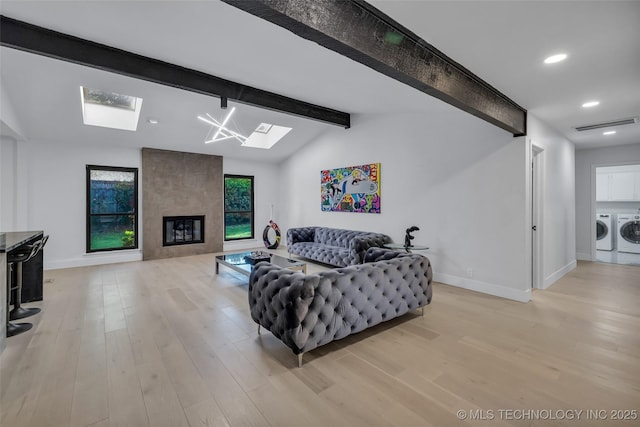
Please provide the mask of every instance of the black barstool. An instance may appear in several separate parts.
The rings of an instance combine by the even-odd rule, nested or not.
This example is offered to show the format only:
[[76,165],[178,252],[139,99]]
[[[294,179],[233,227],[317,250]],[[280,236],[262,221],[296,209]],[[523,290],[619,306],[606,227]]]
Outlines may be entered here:
[[[40,312],[41,308],[25,308],[21,307],[21,297],[23,281],[22,268],[24,263],[33,258],[44,246],[48,239],[48,235],[31,245],[26,245],[9,254],[7,258],[8,265],[7,296],[7,338],[26,331],[32,328],[32,324],[28,323],[22,323],[14,324],[9,321],[25,318],[36,314]],[[16,266],[16,282],[15,286],[11,286],[12,271],[14,263]],[[14,309],[9,311],[10,300],[13,300]]]

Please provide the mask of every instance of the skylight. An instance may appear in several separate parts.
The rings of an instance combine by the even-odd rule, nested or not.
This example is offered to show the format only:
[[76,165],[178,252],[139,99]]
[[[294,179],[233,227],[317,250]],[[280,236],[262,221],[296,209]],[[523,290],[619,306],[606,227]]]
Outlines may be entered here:
[[272,124],[262,123],[253,131],[256,132],[267,134],[269,132],[273,125]]
[[261,123],[251,135],[246,140],[242,145],[244,147],[248,147],[265,149],[269,149],[287,134],[292,128],[264,123]]
[[112,93],[100,90],[83,87],[81,85],[80,89],[83,119],[85,125],[97,126],[132,131],[136,131],[143,99],[127,95]]

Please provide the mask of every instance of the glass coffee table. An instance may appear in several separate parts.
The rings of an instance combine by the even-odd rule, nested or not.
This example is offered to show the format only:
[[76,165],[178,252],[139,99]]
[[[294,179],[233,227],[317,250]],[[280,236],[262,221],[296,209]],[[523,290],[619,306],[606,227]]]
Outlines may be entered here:
[[[252,254],[251,250],[246,252],[221,255],[215,256],[215,271],[217,275],[219,272],[219,266],[223,265],[249,277],[255,265],[245,259],[246,256],[250,256]],[[279,256],[274,254],[269,254],[270,258],[269,262],[282,268],[301,271],[306,274],[306,270],[307,264],[304,262]]]

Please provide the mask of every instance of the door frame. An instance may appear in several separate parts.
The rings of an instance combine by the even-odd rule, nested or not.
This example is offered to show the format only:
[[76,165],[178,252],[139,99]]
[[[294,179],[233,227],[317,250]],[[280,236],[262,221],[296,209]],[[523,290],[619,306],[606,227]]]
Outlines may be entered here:
[[544,228],[543,224],[544,200],[544,148],[537,145],[532,142],[531,145],[531,232],[531,289],[544,289],[543,258],[543,234]]
[[[597,247],[596,243],[597,233],[595,217],[597,208],[596,191],[597,168],[634,165],[640,164],[638,161],[628,161],[626,162],[600,163],[591,165],[590,188],[591,203],[590,204],[590,235],[591,261],[596,262],[597,260]],[[617,221],[615,222],[613,231],[615,234],[615,239],[619,238],[618,237]]]

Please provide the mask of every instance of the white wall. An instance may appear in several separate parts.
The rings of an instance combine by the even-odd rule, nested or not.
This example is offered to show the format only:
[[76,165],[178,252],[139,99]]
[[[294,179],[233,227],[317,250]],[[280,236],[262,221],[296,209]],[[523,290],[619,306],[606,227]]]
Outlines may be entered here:
[[0,231],[18,231],[24,224],[17,216],[18,205],[20,201],[18,197],[18,191],[19,177],[17,167],[19,156],[19,141],[23,139],[24,132],[20,121],[14,109],[13,103],[5,89],[5,86],[0,75],[0,198]]
[[12,137],[4,135],[0,135],[0,231],[16,231],[16,205],[17,201],[16,194],[16,172],[17,150],[17,141]]
[[574,144],[529,113],[527,125],[527,137],[530,142],[544,150],[541,155],[543,164],[541,222],[537,228],[542,232],[543,252],[542,267],[543,287],[546,288],[570,271],[576,267],[575,234],[575,148]]
[[[22,142],[29,161],[25,166],[28,179],[26,190],[27,209],[17,214],[27,217],[27,229],[44,230],[50,237],[45,249],[44,268],[49,269],[91,265],[138,260],[142,259],[140,249],[86,254],[86,164],[141,168],[141,153],[139,149],[110,146],[97,146],[88,144],[41,141]],[[142,228],[139,227],[139,240],[143,239]],[[138,206],[141,207],[141,193]]]
[[[316,225],[352,229],[378,231],[389,235],[397,242],[402,242],[405,229],[413,224],[420,227],[414,242],[430,245],[431,249],[424,253],[431,259],[437,281],[522,301],[530,300],[530,273],[524,236],[527,226],[525,222],[525,143],[523,138],[514,139],[510,134],[465,113],[455,111],[428,115],[411,114],[353,116],[351,130],[334,129],[303,148],[282,164],[281,187],[283,191],[280,226],[283,230],[292,227]],[[320,171],[324,169],[381,162],[381,214],[368,214],[320,212]]]
[[600,166],[607,166],[640,163],[640,141],[638,144],[591,149],[577,150],[575,164],[576,195],[575,199],[576,219],[576,250],[578,259],[589,260],[595,260],[595,223],[594,219],[595,209],[595,167]]
[[22,124],[15,110],[13,102],[5,88],[4,81],[0,75],[0,121],[2,134],[6,136],[10,136],[17,140],[23,139],[25,135]]
[[254,176],[254,201],[255,205],[254,222],[255,230],[254,239],[231,242],[225,242],[222,248],[226,251],[254,248],[264,248],[263,244],[262,235],[264,229],[267,225],[271,214],[271,207],[273,204],[273,218],[275,222],[279,224],[279,219],[282,215],[279,198],[280,190],[276,184],[279,182],[279,168],[275,164],[252,162],[229,158],[224,158],[223,163],[223,170],[225,174],[233,174]]

